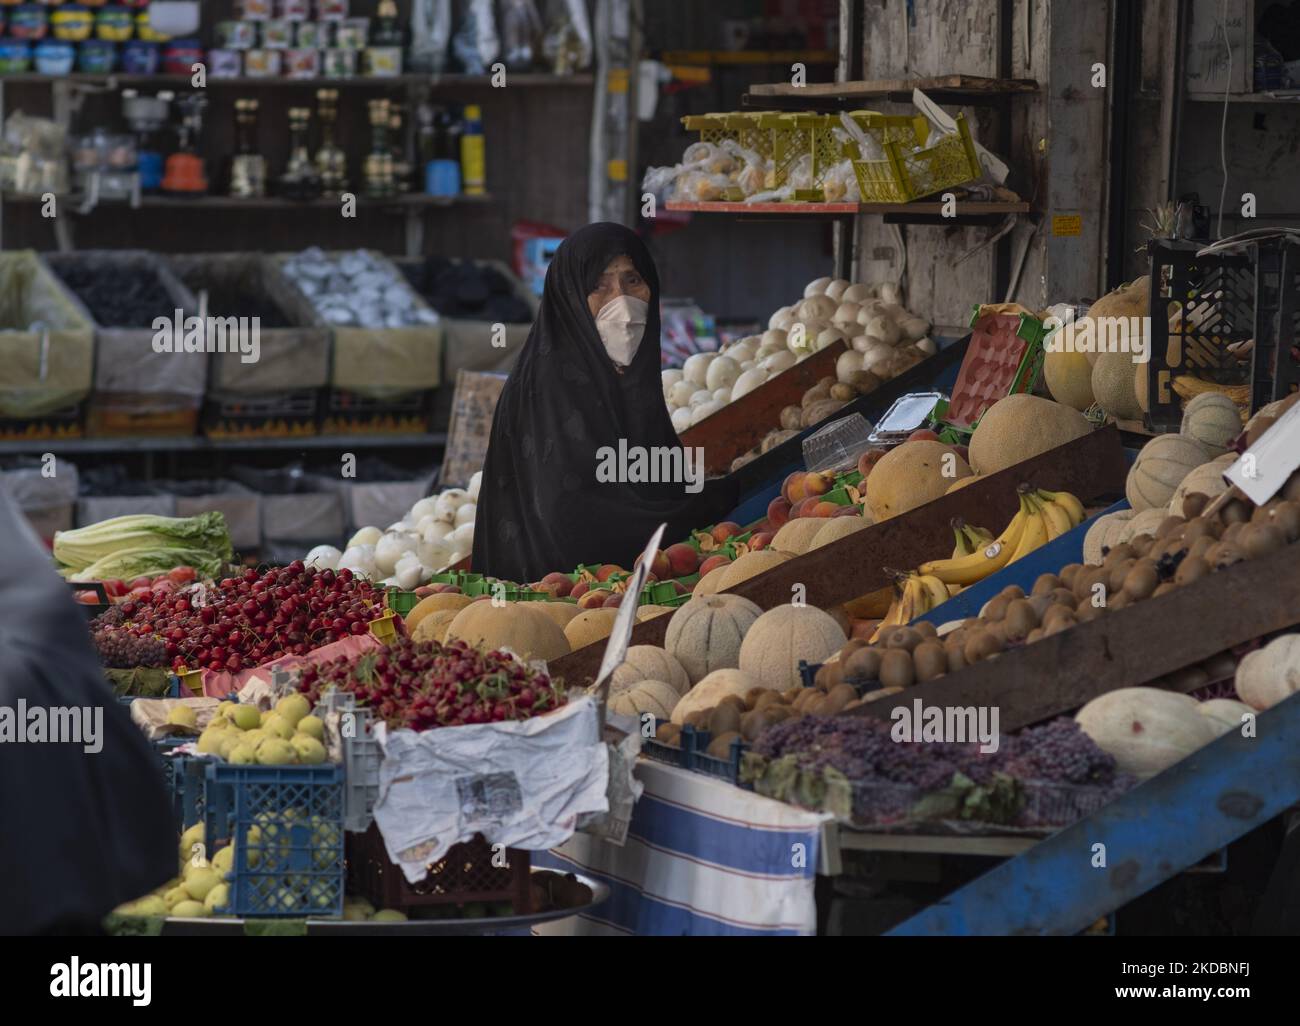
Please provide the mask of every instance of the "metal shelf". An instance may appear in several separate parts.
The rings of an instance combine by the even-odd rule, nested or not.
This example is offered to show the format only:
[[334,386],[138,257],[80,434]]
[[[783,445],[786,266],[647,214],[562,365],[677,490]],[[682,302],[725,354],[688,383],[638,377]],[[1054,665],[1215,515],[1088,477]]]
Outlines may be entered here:
[[[418,85],[433,88],[472,87],[492,87],[492,76],[453,74],[440,76],[409,73],[395,76],[369,76],[298,78],[248,76],[220,77],[208,76],[206,88],[308,88],[331,87],[392,88]],[[104,86],[109,89],[124,86],[177,86],[190,88],[191,76],[162,74],[149,75],[72,73],[67,75],[44,75],[36,73],[0,75],[0,84],[51,85],[62,83]],[[541,73],[507,73],[506,86],[568,87],[591,87],[594,83],[594,75],[587,73],[563,76]]]
[[0,449],[7,454],[38,454],[49,452],[65,455],[146,452],[161,452],[289,450],[323,449],[444,447],[447,440],[446,433],[406,434],[375,434],[353,435],[317,435],[301,437],[277,437],[238,439],[213,439],[202,436],[162,437],[125,437],[72,439],[0,440]]
[[[143,195],[137,209],[155,208],[197,210],[231,210],[235,209],[278,210],[338,209],[340,201],[337,197],[323,197],[309,201],[298,201],[277,197],[244,198],[207,195],[196,196],[154,195]],[[461,205],[481,205],[491,202],[492,197],[488,195],[461,195],[449,197],[435,196],[419,193],[413,193],[387,198],[373,198],[360,195],[356,197],[358,206],[376,208],[414,210],[426,208],[443,208]],[[2,197],[4,202],[18,204],[43,202],[39,196],[7,194]],[[131,204],[126,199],[102,199],[88,214],[101,207],[127,207]],[[77,206],[82,197],[72,196],[64,199],[73,213],[79,213]]]
[[1011,97],[1036,93],[1040,85],[1033,79],[1002,79],[955,74],[925,78],[858,80],[829,83],[810,83],[800,86],[785,83],[755,84],[742,98],[742,104],[751,107],[790,107],[844,109],[871,100],[886,100],[911,103],[913,89],[920,89],[936,102],[970,105],[1000,105]]
[[958,200],[956,217],[943,217],[943,203],[930,201],[916,201],[909,203],[842,203],[783,202],[746,204],[742,202],[705,201],[699,202],[671,201],[664,205],[666,210],[680,212],[727,214],[735,216],[777,217],[840,218],[862,215],[883,217],[887,223],[924,223],[957,224],[995,219],[1018,213],[1028,213],[1031,209],[1027,202],[995,202]]

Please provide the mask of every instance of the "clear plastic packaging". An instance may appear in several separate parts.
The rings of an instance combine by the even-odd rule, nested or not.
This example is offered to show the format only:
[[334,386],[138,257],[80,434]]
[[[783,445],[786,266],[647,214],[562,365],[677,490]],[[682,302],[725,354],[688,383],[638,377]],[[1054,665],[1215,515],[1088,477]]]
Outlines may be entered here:
[[908,435],[926,424],[938,401],[944,398],[940,392],[909,393],[898,398],[878,422],[869,440],[873,446],[898,444],[906,440]]
[[806,438],[802,444],[805,467],[811,472],[822,472],[854,469],[861,454],[872,447],[873,425],[860,414],[855,413],[827,425]]

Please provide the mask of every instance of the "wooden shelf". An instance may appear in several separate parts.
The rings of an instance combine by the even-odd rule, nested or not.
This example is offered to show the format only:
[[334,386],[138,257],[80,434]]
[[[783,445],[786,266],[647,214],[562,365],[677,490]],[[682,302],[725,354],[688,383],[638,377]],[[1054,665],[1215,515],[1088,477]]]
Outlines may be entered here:
[[735,51],[719,50],[663,51],[658,58],[662,63],[669,65],[714,66],[749,66],[780,65],[798,63],[822,65],[834,65],[839,61],[836,51],[826,50]]
[[[393,88],[418,85],[434,88],[467,87],[491,87],[492,76],[452,74],[437,76],[426,74],[405,74],[396,76],[354,76],[345,78],[236,77],[208,77],[207,88],[314,88],[327,86],[353,88]],[[191,75],[171,75],[91,74],[45,75],[34,73],[0,75],[0,84],[46,84],[67,83],[104,86],[110,88],[125,86],[149,86],[190,88]],[[507,89],[512,86],[563,87],[591,87],[594,83],[594,75],[587,73],[560,76],[542,73],[507,73]]]
[[917,201],[910,203],[843,203],[776,202],[768,203],[669,201],[664,208],[670,211],[700,213],[727,214],[732,216],[821,217],[882,216],[889,223],[967,223],[974,219],[988,219],[1019,213],[1028,213],[1031,208],[1027,202],[1009,203],[1005,202],[965,201],[958,199],[956,217],[946,218],[942,215],[943,204],[936,201]]
[[[192,197],[150,194],[142,196],[138,209],[161,208],[176,210],[296,210],[337,209],[340,202],[336,197],[323,197],[309,201],[296,201],[280,197],[244,198],[215,195],[206,195]],[[358,207],[394,209],[416,209],[486,204],[492,200],[488,195],[462,195],[451,197],[432,196],[419,193],[412,193],[389,198],[373,198],[357,195]],[[0,198],[6,203],[41,203],[39,196],[7,194]],[[90,213],[102,207],[129,207],[129,201],[121,199],[101,199]],[[75,213],[81,197],[64,197],[63,201]]]
[[367,433],[350,435],[316,435],[297,437],[256,437],[232,439],[213,439],[205,436],[141,437],[105,437],[64,439],[2,440],[0,444],[6,452],[17,454],[51,452],[68,455],[103,453],[121,453],[126,451],[165,452],[266,450],[289,450],[373,448],[406,448],[425,447],[439,449],[445,446],[448,436],[444,433],[400,434]]
[[920,89],[936,101],[977,105],[982,103],[997,104],[1012,96],[1036,93],[1040,85],[1033,79],[1000,79],[963,75],[947,75],[927,78],[862,80],[828,83],[811,83],[801,86],[783,83],[753,85],[741,100],[749,107],[802,105],[809,106],[852,107],[869,100],[895,100],[899,102],[910,102],[913,89]]
[[1300,104],[1300,90],[1281,90],[1273,92],[1231,94],[1215,93],[1197,93],[1189,92],[1184,95],[1189,102],[1223,103],[1225,99],[1230,103],[1251,104],[1267,104],[1271,103],[1288,104]]

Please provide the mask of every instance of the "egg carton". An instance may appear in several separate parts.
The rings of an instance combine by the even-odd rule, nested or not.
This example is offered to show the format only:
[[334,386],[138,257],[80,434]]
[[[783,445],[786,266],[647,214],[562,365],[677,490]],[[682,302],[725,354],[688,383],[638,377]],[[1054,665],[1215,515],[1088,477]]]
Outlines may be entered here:
[[1042,322],[1028,313],[983,312],[983,307],[977,304],[973,308],[970,322],[971,338],[943,417],[944,424],[963,430],[972,429],[987,408],[1008,395],[1032,390],[1041,370],[1044,355],[1043,342],[1047,332]]

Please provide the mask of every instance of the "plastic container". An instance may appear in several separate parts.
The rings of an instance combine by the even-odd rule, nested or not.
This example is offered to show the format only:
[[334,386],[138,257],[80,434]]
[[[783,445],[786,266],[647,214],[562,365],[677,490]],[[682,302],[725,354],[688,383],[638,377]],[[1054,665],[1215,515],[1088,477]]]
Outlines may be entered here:
[[49,40],[44,40],[36,45],[33,52],[37,72],[46,75],[66,75],[72,71],[75,54],[75,49],[72,43]]
[[79,42],[89,39],[93,31],[94,23],[94,16],[90,10],[80,6],[69,6],[54,11],[50,17],[51,32],[55,40],[67,42]]
[[1041,321],[1029,314],[983,312],[983,306],[973,306],[970,324],[972,329],[971,338],[943,417],[944,423],[962,429],[972,429],[987,408],[1008,395],[1032,390],[1041,370],[1044,355],[1043,340],[1047,333]]
[[373,721],[369,710],[356,704],[355,699],[351,694],[333,689],[324,693],[315,713],[323,718],[331,712],[352,715],[351,731],[344,733],[341,739],[345,781],[343,812],[343,828],[350,832],[364,832],[373,822],[373,809],[378,799],[380,766],[383,756],[378,742],[373,735]]
[[9,16],[8,34],[16,40],[37,41],[44,38],[48,30],[48,17],[45,8],[31,4],[16,7]]
[[106,74],[112,71],[116,62],[117,49],[114,44],[98,40],[88,39],[77,47],[77,68],[79,72],[90,74]]
[[133,41],[126,44],[122,49],[122,68],[125,73],[136,75],[151,75],[157,73],[160,63],[160,46],[156,43],[141,41]]
[[192,75],[194,65],[204,62],[204,52],[197,38],[170,41],[163,47],[161,57],[164,74],[175,75]]
[[927,424],[936,406],[945,397],[939,392],[908,393],[897,398],[877,423],[869,438],[869,447],[898,445],[905,441],[911,433]]
[[389,859],[379,827],[372,823],[365,833],[348,835],[348,888],[351,893],[365,896],[375,907],[403,910],[444,906],[509,903],[515,915],[531,912],[530,855],[528,851],[512,848],[506,849],[506,866],[494,865],[494,850],[481,835],[452,847],[442,859],[430,866],[427,877],[414,884],[408,883],[401,869]]
[[115,6],[103,8],[97,12],[95,19],[95,34],[97,39],[110,42],[124,42],[130,40],[134,33],[134,20],[130,11],[122,7]]
[[393,77],[401,75],[403,66],[402,59],[403,51],[401,47],[370,47],[365,50],[365,63],[366,75],[372,77]]
[[232,50],[244,50],[254,48],[257,44],[257,29],[255,23],[244,21],[222,21],[217,24],[216,28],[218,44],[220,48]]
[[145,41],[160,43],[166,42],[170,38],[167,34],[153,30],[148,10],[144,9],[135,14],[134,21],[136,38]]
[[24,41],[2,41],[0,45],[0,74],[11,74],[28,72],[31,64],[31,45]]
[[830,423],[802,440],[802,446],[805,466],[811,472],[821,472],[845,470],[855,467],[859,456],[872,445],[873,426],[862,415],[856,413]]
[[234,915],[292,918],[341,915],[344,885],[344,857],[343,830],[344,768],[336,765],[294,766],[233,765],[208,760],[204,768],[204,824],[210,853],[227,843],[234,843],[234,858],[230,878],[230,904],[224,911]]
[[353,50],[334,48],[328,48],[323,51],[323,73],[325,77],[334,78],[346,78],[355,76],[357,65],[357,52]]
[[396,614],[403,617],[408,613],[421,601],[421,597],[412,592],[399,590],[395,588],[389,588],[385,595],[386,606]]
[[292,23],[283,19],[272,19],[261,23],[261,46],[266,49],[289,49],[293,44],[293,27]]

